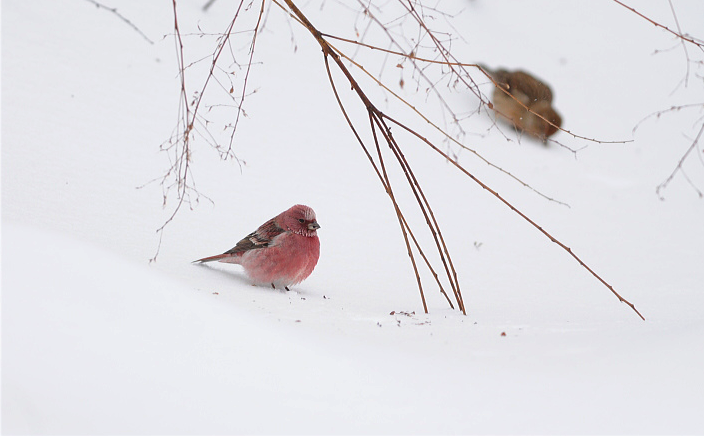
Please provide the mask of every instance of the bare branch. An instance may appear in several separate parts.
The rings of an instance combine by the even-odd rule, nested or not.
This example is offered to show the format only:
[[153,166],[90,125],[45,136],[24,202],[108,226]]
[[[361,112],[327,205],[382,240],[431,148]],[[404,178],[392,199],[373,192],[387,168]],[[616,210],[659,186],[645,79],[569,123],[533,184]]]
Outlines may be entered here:
[[678,38],[682,40],[692,44],[699,48],[700,50],[704,51],[704,41],[699,40],[685,35],[680,32],[676,32],[665,26],[651,19],[627,5],[618,0],[612,0],[616,3],[620,5],[646,20],[657,27],[661,28],[666,31],[672,34]]
[[[687,50],[687,46],[684,39],[680,38],[680,42],[682,46],[685,55],[686,63],[686,71],[684,81],[686,88],[688,84],[688,80],[690,73],[690,59],[689,54]],[[671,0],[668,0],[669,5],[673,15],[679,34],[683,34],[680,27],[679,21],[675,12],[674,6]]]
[[[342,62],[340,58],[321,34],[291,0],[285,0],[286,4],[292,12],[317,40],[323,50],[326,66],[330,78],[328,58],[332,58],[366,108],[369,114],[372,133],[378,147],[378,140],[376,136],[375,124],[379,127],[388,146],[393,150],[397,160],[408,177],[412,177],[407,172],[408,168],[404,166],[398,150],[394,150],[395,143],[392,138],[388,126],[384,126],[381,113],[362,90],[357,82]],[[372,163],[395,209],[404,238],[410,259],[416,274],[419,289],[426,314],[428,309],[426,304],[422,285],[413,253],[408,239],[406,221],[393,193],[383,162],[383,158],[379,148],[378,153],[382,172],[375,166],[373,160],[366,147],[347,116],[345,116],[368,157]],[[416,190],[417,187],[409,183],[416,196],[420,208],[426,216],[426,221],[431,232],[438,242],[436,234],[437,230],[433,225],[426,212],[429,205],[423,203]],[[456,277],[450,274],[446,267],[447,277],[453,288],[458,305],[462,311],[466,313]],[[444,264],[448,253],[444,252],[438,245],[438,252]],[[334,91],[339,103],[342,107],[338,93]],[[441,293],[447,297],[446,293],[441,289]]]
[[512,210],[542,233],[549,239],[569,253],[578,263],[588,271],[613,293],[620,301],[625,303],[631,307],[644,321],[645,319],[638,311],[633,304],[629,302],[616,292],[614,288],[596,273],[567,246],[558,240],[505,199],[498,193],[482,182],[459,164],[453,160],[449,160],[449,157],[425,138],[419,135],[413,130],[401,123],[385,115],[385,118],[417,137],[428,145],[437,153],[448,159],[453,165],[479,185],[493,195]]
[[[248,93],[247,85],[252,64],[256,40],[264,9],[264,1],[254,29],[246,32],[235,32],[234,28],[241,13],[252,5],[252,0],[240,0],[233,17],[224,33],[208,34],[202,32],[196,35],[201,37],[206,35],[217,36],[217,44],[212,54],[187,64],[185,59],[183,35],[179,25],[176,0],[172,0],[174,19],[174,39],[176,47],[180,93],[177,122],[172,136],[161,145],[161,150],[167,153],[171,166],[160,180],[162,188],[165,208],[170,194],[175,193],[176,203],[172,212],[157,232],[161,233],[186,203],[191,207],[202,198],[209,199],[197,190],[191,169],[192,149],[196,139],[203,140],[216,150],[223,161],[233,157],[241,168],[241,162],[236,157],[233,151],[233,140],[241,114],[245,114],[243,105]],[[249,32],[253,35],[249,45],[249,55],[241,93],[238,99],[234,94],[233,73],[225,70],[219,65],[225,51],[230,53],[234,66],[242,66],[236,62],[231,42],[231,36]],[[210,129],[211,121],[205,117],[213,110],[220,107],[234,109],[237,113],[234,123],[226,124],[223,131],[229,133],[229,143],[225,146],[221,145]],[[187,91],[186,71],[191,67],[209,58],[208,71],[199,90],[192,94]],[[205,104],[206,91],[210,88],[211,83],[215,83],[234,103],[230,105]],[[154,261],[158,255],[161,242],[161,236],[156,255],[150,260]]]
[[[244,79],[244,83],[242,87],[242,91],[239,104],[237,108],[237,112],[236,119],[233,126],[229,144],[226,152],[226,156],[229,156],[232,151],[234,136],[237,130],[239,124],[240,116],[243,113],[242,106],[244,102],[247,89],[247,85],[253,60],[258,32],[262,17],[264,13],[265,2],[262,0],[259,14],[254,31],[249,52],[249,62],[248,62]],[[234,19],[232,24],[234,25]]]
[[[395,211],[399,220],[406,245],[407,251],[413,267],[420,293],[424,311],[428,313],[427,305],[424,294],[420,277],[413,253],[409,244],[407,230],[410,232],[410,228],[407,224],[393,194],[387,174],[383,164],[383,158],[379,149],[376,134],[373,128],[374,125],[371,119],[373,115],[369,112],[371,126],[377,148],[379,159],[383,172],[383,177],[377,165],[348,115],[343,103],[340,98],[331,73],[327,55],[324,59],[329,80],[334,94],[341,110],[345,118],[372,166],[394,206]],[[435,272],[424,254],[412,232],[411,233],[412,239],[427,265],[434,275],[443,295],[447,298],[450,306],[454,308],[443,288]]]
[[687,176],[683,168],[683,163],[691,152],[696,149],[703,132],[704,132],[704,122],[697,135],[672,172],[663,183],[657,186],[656,191],[661,200],[665,200],[661,193],[673,179],[677,172],[679,171],[697,193],[700,198],[704,198],[704,193],[696,187],[692,181]]
[[100,3],[94,0],[85,0],[97,7],[97,8],[107,10],[115,15],[133,29],[144,39],[151,44],[155,43],[135,25],[132,22],[117,11],[117,8],[111,8]]
[[632,131],[633,135],[637,131],[644,122],[649,119],[654,117],[659,119],[663,114],[674,112],[678,112],[684,109],[698,108],[700,109],[704,108],[704,102],[700,103],[696,103],[688,104],[684,105],[672,106],[670,108],[653,113],[640,120],[634,127]]

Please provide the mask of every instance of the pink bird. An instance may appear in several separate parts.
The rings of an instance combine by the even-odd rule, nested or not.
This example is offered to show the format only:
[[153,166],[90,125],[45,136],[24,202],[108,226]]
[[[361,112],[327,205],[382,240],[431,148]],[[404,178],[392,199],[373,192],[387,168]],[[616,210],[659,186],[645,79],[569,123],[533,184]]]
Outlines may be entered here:
[[316,214],[309,206],[295,205],[262,225],[237,243],[235,247],[222,254],[193,261],[202,263],[216,261],[242,265],[247,276],[256,284],[271,284],[272,288],[283,287],[288,291],[288,286],[295,285],[307,278],[313,271],[319,259],[320,247],[319,239],[316,232],[320,227],[316,220]]

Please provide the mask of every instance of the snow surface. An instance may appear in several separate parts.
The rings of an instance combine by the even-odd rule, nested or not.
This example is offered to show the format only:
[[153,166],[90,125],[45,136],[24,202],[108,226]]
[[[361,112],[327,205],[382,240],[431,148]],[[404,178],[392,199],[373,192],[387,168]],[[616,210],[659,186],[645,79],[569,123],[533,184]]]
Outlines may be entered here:
[[[658,199],[654,188],[669,175],[697,132],[700,113],[683,111],[646,121],[632,134],[634,125],[652,112],[704,100],[701,76],[678,86],[687,69],[683,52],[672,37],[612,2],[451,2],[450,10],[466,9],[454,23],[465,39],[455,45],[457,57],[490,65],[525,68],[551,83],[566,129],[603,140],[634,139],[626,144],[592,144],[577,154],[498,131],[485,113],[472,117],[467,142],[488,158],[570,207],[549,202],[464,153],[459,160],[580,255],[646,316],[645,323],[560,249],[440,159],[417,147],[406,150],[425,186],[453,254],[468,309],[467,317],[449,308],[425,276],[430,315],[424,313],[393,210],[339,112],[329,89],[318,46],[305,32],[291,31],[276,6],[267,13],[267,29],[260,34],[247,111],[237,136],[236,155],[247,163],[223,162],[204,145],[193,152],[198,189],[213,200],[182,211],[165,230],[158,260],[150,264],[160,237],[154,232],[170,214],[173,198],[163,210],[160,186],[145,183],[163,174],[169,161],[157,150],[175,126],[178,89],[173,41],[170,3],[130,1],[111,4],[156,42],[152,46],[111,13],[84,2],[5,0],[2,7],[2,431],[7,434],[430,433],[704,433],[704,204],[680,174]],[[321,261],[312,276],[289,293],[250,285],[237,266],[192,266],[191,260],[225,251],[259,224],[297,202],[313,206],[321,222]],[[231,15],[230,3],[220,0],[205,14],[199,2],[178,2],[183,30],[223,31]],[[704,15],[704,2],[674,1],[683,30],[696,32]],[[637,9],[674,28],[668,4],[638,1]],[[688,161],[688,175],[702,187],[700,160]],[[330,28],[351,34],[348,17],[340,13]],[[320,24],[327,9],[311,2],[305,10]],[[194,52],[212,50],[206,39],[187,38]],[[586,144],[559,132],[558,140],[577,147]],[[472,108],[471,94],[447,96]]]

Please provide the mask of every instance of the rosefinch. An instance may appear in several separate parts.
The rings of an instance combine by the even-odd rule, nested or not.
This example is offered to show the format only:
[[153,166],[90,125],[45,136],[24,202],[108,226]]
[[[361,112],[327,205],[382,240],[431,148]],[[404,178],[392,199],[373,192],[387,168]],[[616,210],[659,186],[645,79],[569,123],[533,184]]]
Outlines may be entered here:
[[[562,121],[560,116],[551,105],[553,96],[549,86],[524,71],[513,71],[499,70],[493,71],[483,68],[485,71],[489,72],[499,86],[494,89],[493,98],[494,108],[498,115],[510,122],[517,128],[543,141],[556,132]],[[524,106],[529,107],[529,111],[519,104],[516,100],[520,101]],[[509,92],[509,96],[500,87]],[[545,121],[550,121],[554,126]],[[542,116],[545,120],[536,115]]]
[[319,258],[320,245],[316,230],[321,226],[317,223],[315,213],[309,206],[295,205],[262,225],[237,243],[235,247],[222,254],[193,261],[202,263],[216,261],[242,265],[247,276],[257,284],[270,284],[275,288],[279,286],[288,290],[288,286],[298,284],[309,276],[314,269]]

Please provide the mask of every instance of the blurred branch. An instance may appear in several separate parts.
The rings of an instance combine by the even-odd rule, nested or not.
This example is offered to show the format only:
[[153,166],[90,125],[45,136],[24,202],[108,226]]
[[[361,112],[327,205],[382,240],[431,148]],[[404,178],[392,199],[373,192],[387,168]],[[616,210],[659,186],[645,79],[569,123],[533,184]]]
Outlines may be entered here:
[[117,11],[117,8],[111,8],[100,3],[94,0],[85,0],[94,5],[99,9],[103,9],[109,11],[115,15],[133,29],[147,41],[151,44],[155,43],[135,25],[132,22]]
[[[680,42],[682,46],[685,55],[686,63],[686,69],[684,81],[686,88],[688,84],[688,80],[690,73],[690,59],[686,44],[684,39],[680,38]],[[668,0],[673,17],[678,30],[678,34],[682,34],[678,18],[671,0]]]
[[203,11],[207,11],[215,2],[217,0],[208,0],[206,4],[202,7]]
[[618,0],[612,0],[616,3],[622,6],[627,9],[656,26],[672,34],[683,41],[693,44],[701,50],[704,51],[704,41],[690,37],[681,33],[681,32],[674,31],[667,27],[659,23],[637,11],[633,8],[625,4]]
[[[635,134],[636,132],[645,121],[653,117],[659,119],[662,115],[673,112],[678,112],[684,109],[690,109],[695,108],[704,109],[704,102],[700,103],[696,103],[684,105],[672,106],[669,108],[664,110],[658,111],[647,116],[638,122],[633,128],[632,133]],[[704,118],[703,118],[698,121],[704,121]]]
[[[624,7],[659,28],[663,29],[677,37],[683,49],[686,62],[686,70],[684,78],[680,83],[684,82],[686,88],[690,74],[690,65],[694,62],[691,58],[687,47],[687,43],[693,45],[704,53],[704,41],[700,39],[688,36],[682,30],[673,4],[671,0],[668,1],[677,30],[676,32],[630,7],[618,0],[613,0],[618,4]],[[700,130],[678,162],[671,174],[661,183],[656,188],[656,193],[661,200],[665,200],[662,192],[666,189],[677,173],[681,173],[684,178],[687,182],[694,190],[700,198],[704,198],[704,194],[701,189],[697,187],[684,170],[684,163],[700,143],[700,139],[704,130],[704,118],[700,117],[695,123],[700,123]],[[646,117],[637,123],[633,129],[634,133],[644,121],[650,118],[655,117],[659,119],[663,114],[677,112],[683,109],[697,108],[704,109],[704,103],[673,106],[668,109],[656,112]],[[704,167],[701,153],[697,153],[700,161]],[[704,65],[704,61],[700,60],[696,62],[701,66]]]
[[[677,172],[680,172],[690,185],[697,193],[700,198],[704,198],[704,193],[696,187],[696,186],[686,174],[683,168],[683,163],[691,152],[696,149],[703,132],[704,132],[704,122],[702,126],[694,140],[681,158],[673,171],[664,182],[663,182],[656,188],[656,192],[661,199],[664,199],[660,192],[667,187],[667,186],[673,179]],[[701,153],[704,153],[703,149]]]
[[[577,139],[581,139],[587,141],[602,144],[622,144],[632,142],[632,140],[623,140],[607,141],[580,135],[555,124],[540,114],[534,111],[519,100],[503,87],[499,85],[482,64],[474,63],[464,63],[457,60],[450,53],[443,60],[429,59],[417,56],[414,52],[406,53],[383,48],[369,44],[363,42],[340,37],[326,33],[320,33],[324,37],[334,39],[362,47],[403,57],[415,61],[426,63],[443,65],[451,68],[460,67],[460,68],[471,67],[477,68],[493,85],[500,89],[510,98],[527,111],[535,115],[549,124]],[[478,91],[478,86],[471,78],[470,74],[465,70],[461,72],[455,70],[454,73],[465,85],[469,89],[480,99],[481,103],[486,105],[490,108],[496,110],[488,99]],[[365,73],[388,91],[389,89],[376,79],[372,74],[365,71]],[[474,151],[469,149],[464,145],[454,140],[459,146],[472,152],[474,154],[478,154]],[[466,82],[465,76],[470,78],[471,82]],[[350,58],[343,55],[351,62],[355,62]],[[356,62],[355,64],[358,68],[362,69]],[[427,27],[425,32],[431,32]],[[399,100],[404,100],[396,95]],[[448,134],[448,139],[453,140]],[[341,51],[336,51],[342,55]]]

